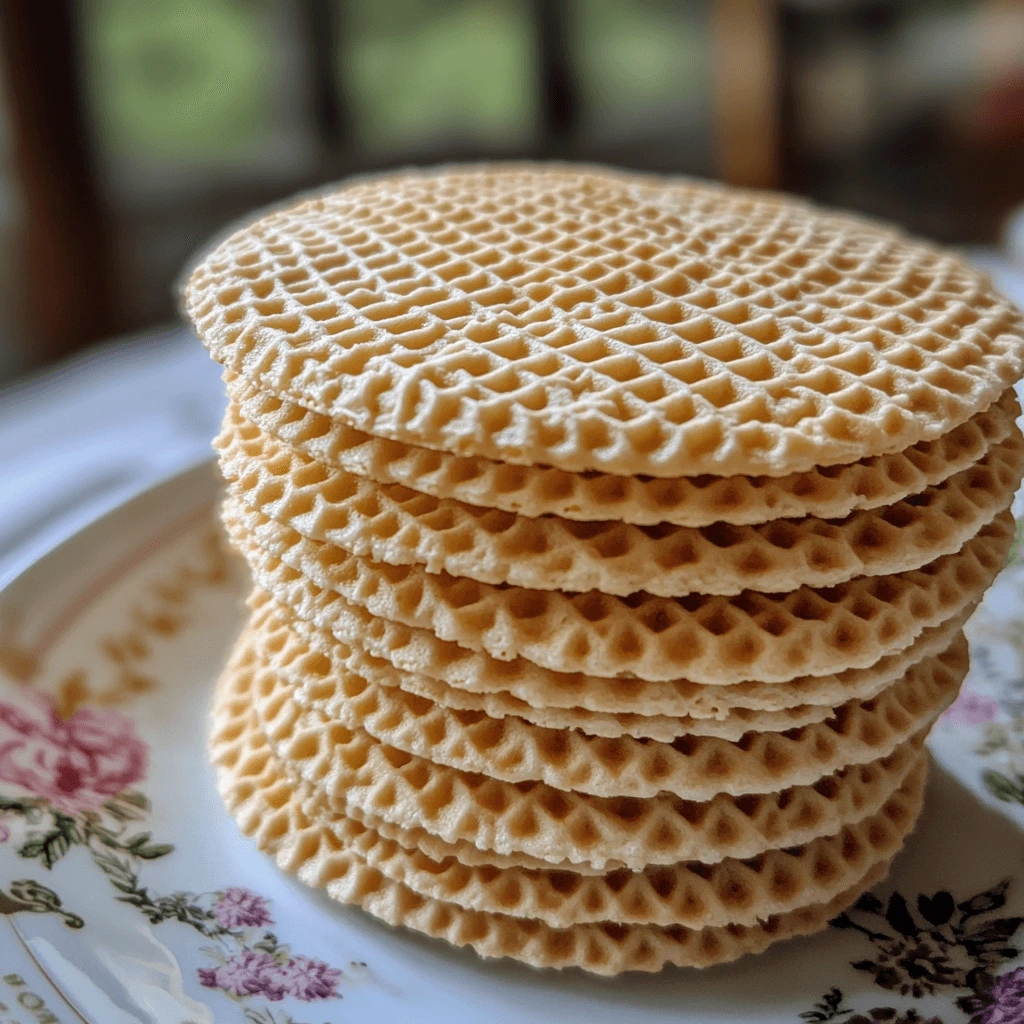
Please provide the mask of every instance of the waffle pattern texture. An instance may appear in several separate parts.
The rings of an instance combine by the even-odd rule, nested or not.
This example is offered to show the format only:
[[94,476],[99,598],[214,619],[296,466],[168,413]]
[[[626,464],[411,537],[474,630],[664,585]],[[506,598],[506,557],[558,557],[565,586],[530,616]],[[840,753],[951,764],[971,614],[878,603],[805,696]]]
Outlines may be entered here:
[[819,928],[884,876],[914,826],[925,796],[927,731],[956,696],[970,662],[963,626],[1006,560],[1017,531],[1009,507],[1024,475],[1024,443],[1013,385],[1024,370],[1024,324],[1019,313],[959,258],[876,223],[773,195],[590,167],[497,165],[403,172],[360,181],[270,214],[222,242],[193,272],[184,299],[200,337],[223,367],[229,404],[216,446],[226,483],[222,521],[253,574],[249,620],[216,687],[210,749],[226,809],[283,871],[385,921],[494,957],[603,974],[716,965]]

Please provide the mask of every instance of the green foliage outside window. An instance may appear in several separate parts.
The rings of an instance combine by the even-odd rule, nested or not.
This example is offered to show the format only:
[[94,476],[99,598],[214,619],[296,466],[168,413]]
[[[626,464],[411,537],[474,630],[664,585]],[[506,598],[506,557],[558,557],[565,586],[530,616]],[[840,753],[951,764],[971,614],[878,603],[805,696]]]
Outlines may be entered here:
[[528,140],[536,119],[537,99],[536,55],[530,9],[528,4],[506,0],[465,0],[445,3],[422,0],[362,0],[346,5],[344,40],[339,63],[358,141],[366,148],[388,150],[413,149],[445,141],[511,146]]
[[274,63],[274,44],[263,29],[263,5],[239,0],[94,0],[80,7],[90,91],[102,144],[113,155],[207,160],[233,156],[256,143],[268,126],[271,82],[266,69]]

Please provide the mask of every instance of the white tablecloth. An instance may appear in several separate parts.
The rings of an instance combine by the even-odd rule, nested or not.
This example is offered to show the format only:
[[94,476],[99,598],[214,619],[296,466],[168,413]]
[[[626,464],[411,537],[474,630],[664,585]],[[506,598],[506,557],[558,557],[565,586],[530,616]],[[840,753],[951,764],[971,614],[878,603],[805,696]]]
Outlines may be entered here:
[[[218,369],[192,334],[183,328],[174,328],[133,341],[113,343],[0,393],[0,586],[65,536],[151,484],[211,455],[210,441],[217,431],[225,401]],[[974,251],[969,256],[992,274],[1000,288],[1024,307],[1024,271],[990,251]]]

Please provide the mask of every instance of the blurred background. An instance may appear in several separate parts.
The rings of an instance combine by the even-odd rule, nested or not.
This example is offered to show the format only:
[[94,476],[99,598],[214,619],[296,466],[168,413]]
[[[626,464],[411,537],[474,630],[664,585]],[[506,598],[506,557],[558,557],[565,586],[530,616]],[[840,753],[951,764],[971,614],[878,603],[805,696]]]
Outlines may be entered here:
[[246,211],[304,188],[359,171],[408,163],[503,157],[587,159],[788,190],[899,221],[916,232],[952,243],[996,243],[1010,212],[1024,200],[1024,2],[970,0],[264,0],[0,0],[0,381],[21,374],[96,341],[173,321],[175,275],[203,240]]
[[579,159],[717,178],[736,184],[787,190],[897,221],[916,233],[968,248],[1020,302],[1024,288],[1024,0],[0,0],[0,578],[29,540],[44,546],[59,532],[190,461],[208,457],[223,400],[216,369],[177,317],[174,282],[203,242],[251,209],[349,174],[404,164],[491,158]]

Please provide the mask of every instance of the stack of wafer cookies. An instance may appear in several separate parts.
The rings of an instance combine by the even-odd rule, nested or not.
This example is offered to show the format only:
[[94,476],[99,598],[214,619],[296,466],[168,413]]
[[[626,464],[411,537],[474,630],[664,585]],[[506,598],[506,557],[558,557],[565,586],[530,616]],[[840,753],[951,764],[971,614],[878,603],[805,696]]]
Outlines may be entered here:
[[223,799],[241,827],[289,873],[381,918],[492,956],[603,973],[715,964],[819,928],[883,876],[921,811],[927,765],[922,741],[968,671],[964,623],[1005,561],[1015,530],[1008,507],[1024,473],[1024,446],[1012,384],[1024,370],[1022,318],[960,259],[876,224],[773,196],[589,168],[501,166],[405,173],[364,181],[269,215],[223,242],[191,276],[185,302],[203,342],[224,366],[230,404],[216,445],[227,484],[223,523],[252,570],[251,618],[216,689],[211,748]]

